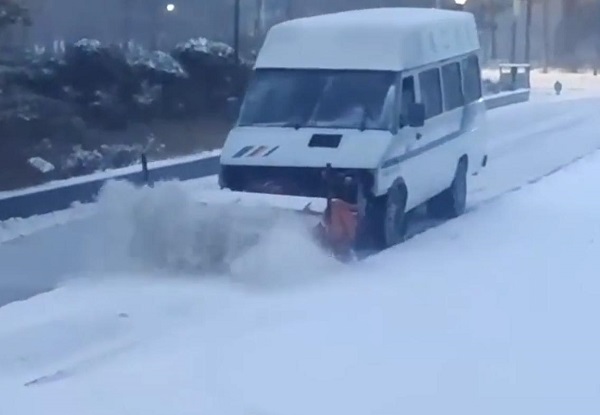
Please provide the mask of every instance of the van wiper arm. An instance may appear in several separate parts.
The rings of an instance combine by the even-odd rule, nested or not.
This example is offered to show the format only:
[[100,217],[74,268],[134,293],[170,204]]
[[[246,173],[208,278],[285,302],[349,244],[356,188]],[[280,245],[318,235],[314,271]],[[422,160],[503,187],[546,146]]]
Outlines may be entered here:
[[302,126],[302,123],[299,121],[293,121],[285,124],[284,125],[285,128],[289,128],[291,127],[295,129],[295,130],[299,130]]

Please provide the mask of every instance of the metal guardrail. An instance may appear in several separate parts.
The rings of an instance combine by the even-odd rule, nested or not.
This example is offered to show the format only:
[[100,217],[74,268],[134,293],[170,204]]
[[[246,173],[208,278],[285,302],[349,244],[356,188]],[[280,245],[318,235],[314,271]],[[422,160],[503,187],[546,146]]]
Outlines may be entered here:
[[518,89],[514,91],[502,92],[498,94],[494,94],[485,100],[487,110],[490,110],[509,105],[525,102],[530,99],[530,89]]
[[[135,184],[141,184],[145,183],[144,173],[140,165],[140,171],[107,178],[90,179],[89,181],[47,189],[0,199],[0,221],[12,218],[22,218],[49,213],[56,211],[67,209],[75,202],[85,203],[94,202],[101,188],[109,180],[127,180]],[[150,180],[157,181],[173,179],[186,180],[209,176],[217,173],[219,166],[219,157],[214,156],[207,158],[183,162],[167,166],[158,167],[150,171]]]
[[[145,184],[145,173],[140,165],[139,172],[123,174],[107,178],[90,179],[89,181],[42,190],[0,199],[0,222],[12,218],[25,218],[67,209],[77,202],[82,203],[94,202],[103,185],[110,180],[127,180],[137,184]],[[151,170],[150,177],[152,181],[157,181],[173,179],[187,180],[205,177],[217,174],[219,169],[219,156],[215,156],[202,159],[157,167]],[[493,109],[522,102],[529,101],[530,90],[526,89],[507,92],[493,95],[485,98],[487,109]]]

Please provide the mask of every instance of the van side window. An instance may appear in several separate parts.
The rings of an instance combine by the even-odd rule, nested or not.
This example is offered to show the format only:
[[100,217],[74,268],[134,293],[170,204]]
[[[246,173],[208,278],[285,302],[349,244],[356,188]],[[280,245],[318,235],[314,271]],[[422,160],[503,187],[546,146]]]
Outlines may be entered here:
[[475,101],[482,97],[481,82],[481,74],[477,55],[471,55],[462,61],[463,82],[464,94],[466,103],[470,103]]
[[434,69],[427,70],[419,74],[419,78],[422,101],[425,107],[426,117],[428,119],[437,116],[443,112],[443,107],[439,68],[432,68]]
[[444,94],[444,103],[446,111],[451,111],[464,105],[463,91],[462,89],[460,63],[456,62],[447,64],[442,67],[442,74]]

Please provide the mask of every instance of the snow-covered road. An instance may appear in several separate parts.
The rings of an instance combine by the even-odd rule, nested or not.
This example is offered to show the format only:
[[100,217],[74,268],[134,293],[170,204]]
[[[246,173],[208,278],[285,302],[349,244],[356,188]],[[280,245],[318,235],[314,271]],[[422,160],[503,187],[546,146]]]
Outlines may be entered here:
[[[532,102],[501,108],[490,112],[490,164],[485,174],[475,179],[471,185],[470,205],[475,206],[484,201],[539,178],[600,147],[600,135],[597,131],[597,109],[600,104],[600,98],[585,96],[577,98],[578,94],[572,93],[563,97],[544,95],[534,96]],[[43,229],[44,224],[61,223],[68,221],[70,217],[87,218],[94,211],[93,207],[81,206],[69,211],[61,212],[37,221],[31,220],[0,226],[0,240],[7,240],[19,234],[31,234],[25,238],[19,238],[0,245],[0,306],[53,288],[61,282],[89,271],[91,261],[96,261],[98,244],[93,241],[103,225],[93,216],[89,219],[72,221],[66,225]],[[218,196],[214,177],[186,183],[185,187],[200,194],[205,199],[213,199]],[[115,200],[113,204],[121,204],[123,200]]]
[[[262,245],[262,258],[284,257],[272,263],[251,263],[240,280],[219,281],[118,269],[100,273],[95,235],[106,222],[95,216],[43,231],[0,245],[0,301],[8,302],[68,280],[65,287],[0,308],[0,391],[11,397],[2,405],[9,413],[113,414],[304,414],[308,413],[387,414],[406,412],[415,414],[460,413],[594,414],[600,412],[599,350],[600,338],[593,330],[600,292],[598,281],[600,230],[596,216],[600,206],[594,179],[600,174],[600,156],[594,155],[528,187],[524,187],[600,147],[597,112],[600,98],[567,99],[548,97],[490,112],[490,165],[485,174],[472,181],[470,213],[350,268],[321,256],[301,234],[289,241],[275,234]],[[203,190],[203,198],[211,198],[211,179],[185,184],[185,191]],[[100,208],[120,202],[128,195],[116,192]]]

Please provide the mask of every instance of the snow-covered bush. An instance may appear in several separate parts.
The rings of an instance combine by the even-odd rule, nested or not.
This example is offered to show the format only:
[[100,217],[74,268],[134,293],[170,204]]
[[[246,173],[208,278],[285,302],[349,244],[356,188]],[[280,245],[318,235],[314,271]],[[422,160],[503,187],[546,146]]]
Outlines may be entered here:
[[[223,117],[227,97],[239,94],[244,89],[251,65],[236,63],[234,51],[229,45],[202,38],[195,38],[179,44],[171,51],[150,51],[135,43],[122,45],[104,44],[94,39],[82,39],[70,45],[58,40],[51,48],[36,46],[27,53],[25,61],[0,68],[0,131],[4,132],[0,140],[0,152],[8,158],[21,157],[20,169],[36,181],[82,174],[95,170],[129,164],[139,158],[139,149],[129,146],[143,135],[139,133],[129,139],[127,134],[117,139],[125,142],[105,141],[108,134],[119,137],[122,133],[102,133],[106,131],[126,130],[134,123],[148,125],[158,119],[189,119],[202,116]],[[41,160],[50,163],[55,167],[50,170]],[[0,188],[8,188],[4,184],[0,181]]]

